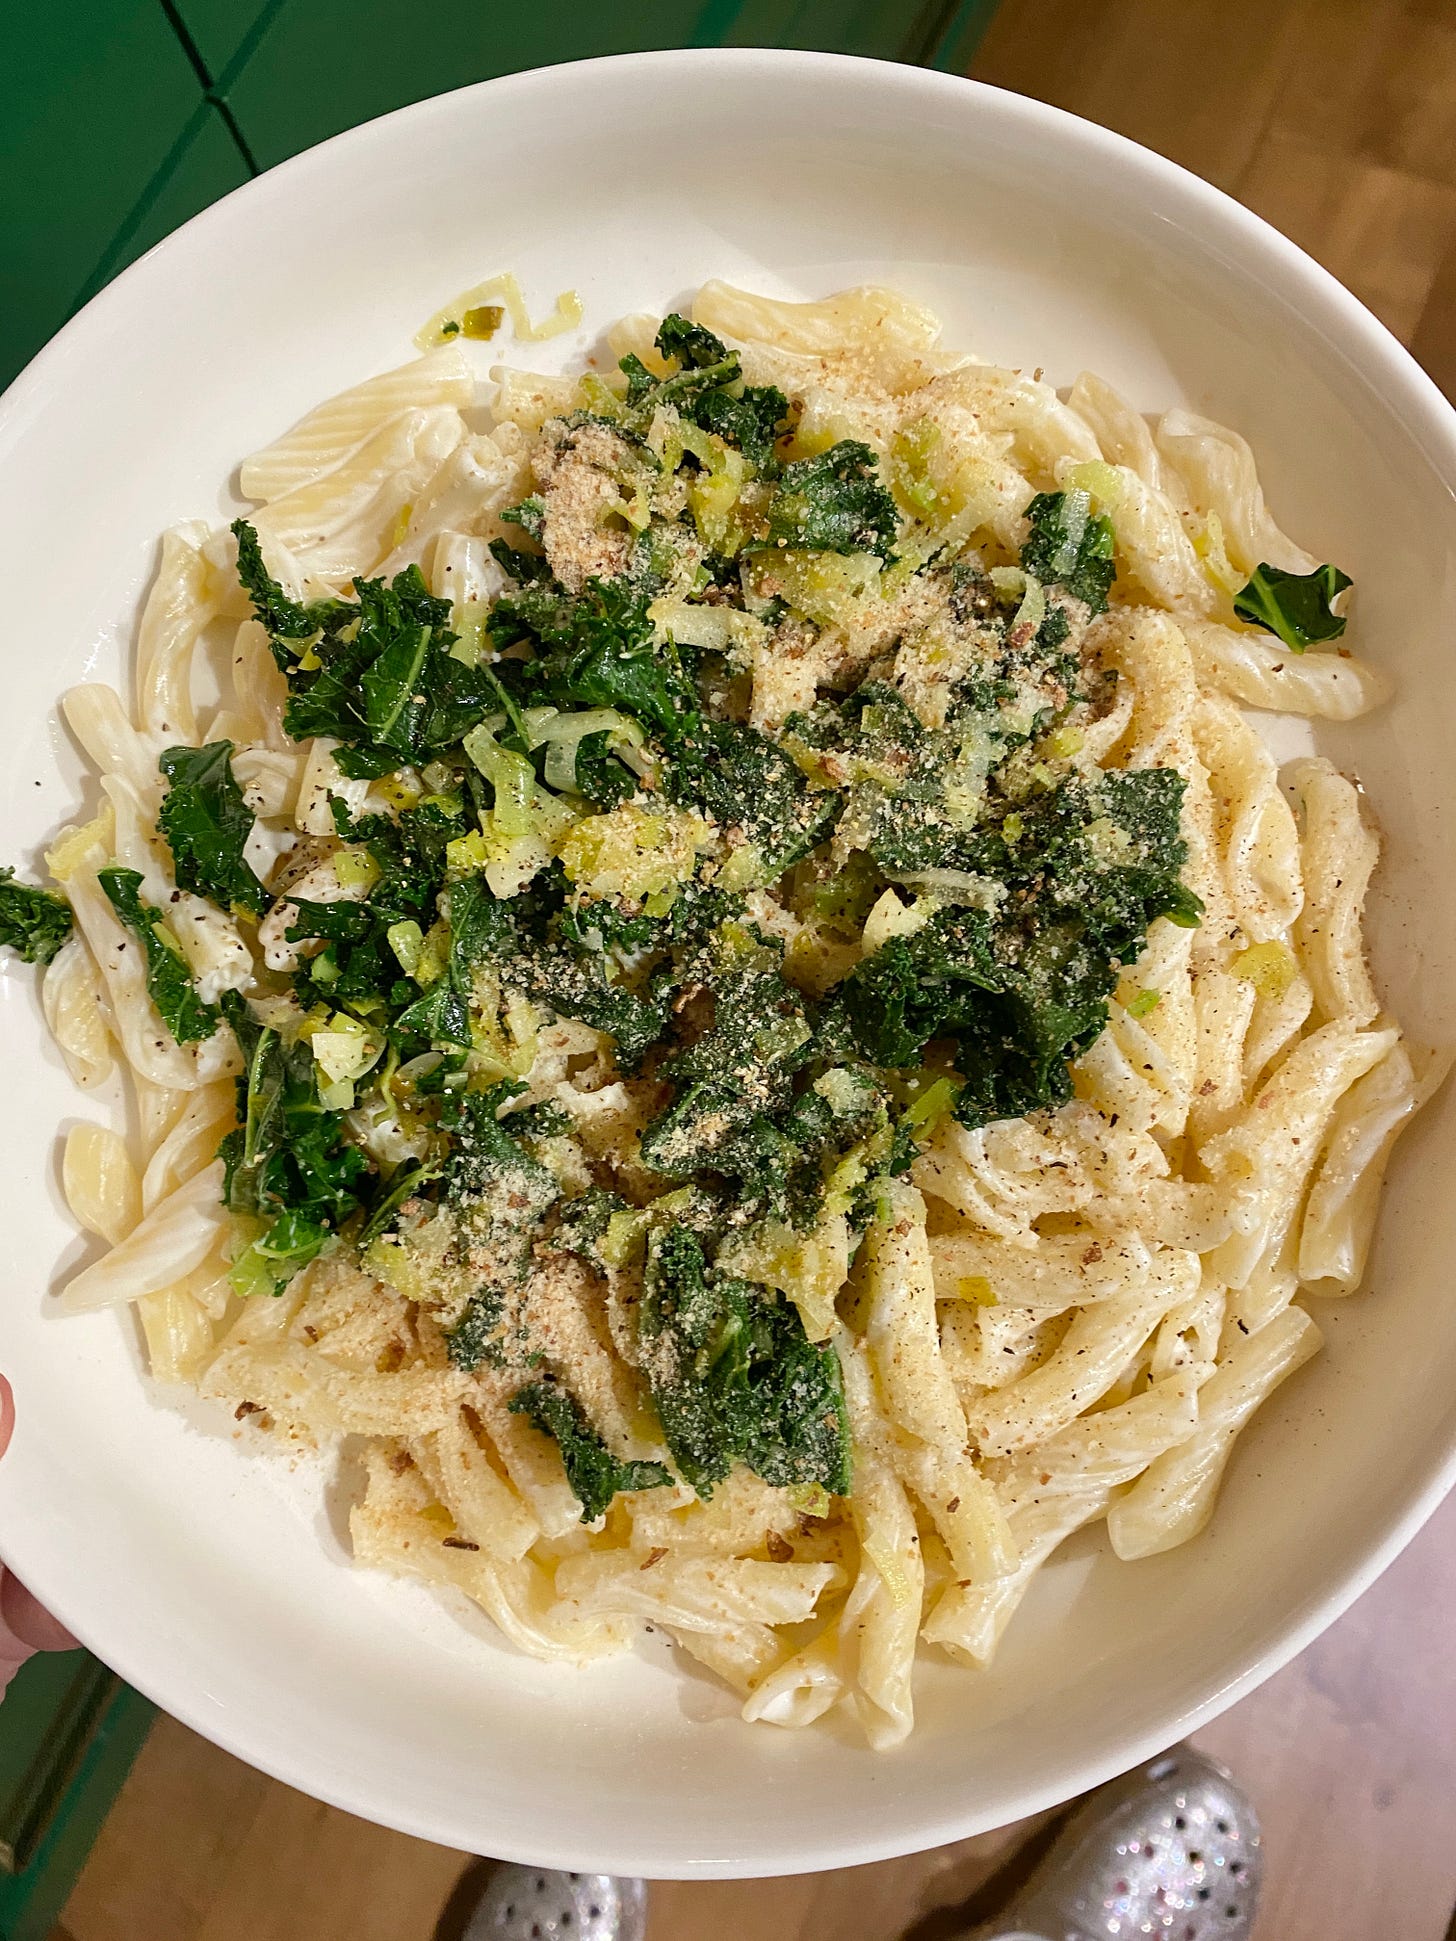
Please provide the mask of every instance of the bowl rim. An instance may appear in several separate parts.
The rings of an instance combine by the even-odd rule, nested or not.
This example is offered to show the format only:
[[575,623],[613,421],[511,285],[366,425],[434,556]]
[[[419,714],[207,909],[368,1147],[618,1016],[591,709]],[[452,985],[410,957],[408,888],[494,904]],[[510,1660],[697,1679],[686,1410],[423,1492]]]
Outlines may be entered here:
[[[1221,242],[1244,260],[1255,259],[1343,361],[1362,378],[1456,494],[1456,409],[1385,324],[1304,250],[1224,191],[1139,143],[1067,111],[980,81],[896,62],[814,51],[746,47],[649,50],[529,68],[430,96],[326,138],[234,189],[154,245],[101,290],[40,349],[0,397],[0,457],[9,433],[45,407],[48,379],[68,355],[140,291],[160,260],[181,254],[230,221],[236,204],[278,194],[319,166],[319,157],[366,150],[380,125],[411,117],[423,123],[445,103],[467,95],[484,103],[627,74],[679,77],[687,70],[732,69],[749,77],[773,69],[824,86],[851,75],[901,97],[907,108],[931,98],[972,111],[978,103],[1028,130],[1045,130],[1120,169],[1132,194],[1151,193],[1184,215],[1204,241]],[[952,1804],[897,1828],[849,1823],[844,1833],[765,1864],[751,1855],[667,1860],[630,1827],[587,1860],[550,1827],[530,1849],[506,1839],[496,1858],[664,1879],[764,1878],[860,1865],[920,1852],[1049,1810],[1135,1766],[1207,1724],[1281,1669],[1345,1612],[1406,1547],[1456,1484],[1456,1440],[1414,1475],[1402,1510],[1354,1566],[1313,1586],[1235,1676],[1210,1671],[1190,1682],[1188,1701],[1158,1723],[1109,1737],[1101,1751],[1007,1794],[994,1817]],[[311,1768],[303,1745],[297,1763],[254,1749],[241,1711],[208,1712],[189,1688],[171,1685],[167,1653],[105,1649],[105,1625],[50,1595],[49,1549],[18,1555],[0,1535],[0,1554],[85,1646],[161,1709],[257,1770],[343,1811],[431,1843],[456,1845],[464,1828],[424,1822],[404,1800],[383,1802],[342,1776]]]

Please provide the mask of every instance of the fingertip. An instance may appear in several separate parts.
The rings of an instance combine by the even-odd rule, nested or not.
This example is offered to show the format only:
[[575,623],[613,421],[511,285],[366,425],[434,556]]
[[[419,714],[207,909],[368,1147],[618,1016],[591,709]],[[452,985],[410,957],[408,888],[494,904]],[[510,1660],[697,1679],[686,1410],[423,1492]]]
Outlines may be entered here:
[[7,1631],[23,1646],[31,1650],[60,1651],[79,1648],[78,1642],[60,1622],[38,1602],[30,1591],[8,1570],[0,1573],[0,1632]]

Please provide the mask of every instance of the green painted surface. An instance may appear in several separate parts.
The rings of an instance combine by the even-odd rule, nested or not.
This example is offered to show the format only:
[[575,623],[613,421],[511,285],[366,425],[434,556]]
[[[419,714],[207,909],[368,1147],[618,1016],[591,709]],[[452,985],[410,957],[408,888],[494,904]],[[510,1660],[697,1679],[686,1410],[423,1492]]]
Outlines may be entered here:
[[79,301],[85,301],[128,264],[210,204],[251,178],[251,173],[220,111],[205,100],[198,108],[189,127],[188,138],[169,175],[151,185],[80,294]]
[[954,0],[943,8],[932,39],[921,49],[910,50],[906,56],[949,73],[966,75],[996,12],[1000,0]]
[[194,70],[157,0],[87,0],[80,11],[62,4],[13,5],[0,32],[0,385],[65,318],[80,290],[155,175],[165,167],[198,105],[199,87]]
[[240,53],[263,17],[276,9],[280,0],[172,0],[172,9],[205,71],[208,81],[217,82]]
[[622,0],[613,8],[587,8],[577,0],[538,0],[529,8],[485,0],[431,0],[427,10],[410,0],[287,0],[226,92],[228,105],[258,165],[265,168],[341,130],[414,101],[477,81],[553,62],[691,43],[709,0]]
[[6,1747],[0,1787],[8,1783],[4,1809],[10,1820],[5,1832],[21,1836],[23,1865],[0,1877],[0,1941],[46,1941],[110,1806],[150,1728],[155,1709],[94,1660],[78,1652],[35,1658],[18,1674],[0,1708],[0,1735]]
[[264,168],[362,120],[433,94],[505,73],[562,60],[663,47],[725,44],[814,48],[889,58],[933,60],[943,51],[952,23],[957,55],[970,49],[969,15],[988,15],[995,0],[878,0],[624,0],[611,10],[585,9],[578,0],[541,0],[529,9],[478,0],[430,0],[427,31],[421,31],[422,9],[410,0],[285,0],[220,93],[257,165]]
[[942,0],[821,0],[741,0],[721,37],[725,45],[794,47],[889,59],[900,58],[934,32],[937,20],[946,10]]

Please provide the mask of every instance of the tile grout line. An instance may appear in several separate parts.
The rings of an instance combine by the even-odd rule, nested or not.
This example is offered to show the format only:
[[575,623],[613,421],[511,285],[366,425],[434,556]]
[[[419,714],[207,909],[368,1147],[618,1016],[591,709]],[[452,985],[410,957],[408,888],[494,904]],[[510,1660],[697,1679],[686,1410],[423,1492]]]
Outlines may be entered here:
[[105,247],[93,270],[83,283],[80,292],[66,314],[69,321],[118,271],[121,257],[162,193],[181,159],[204,126],[213,105],[204,97],[189,117],[180,134]]
[[229,89],[246,67],[280,10],[284,0],[271,0],[262,8],[232,56],[216,76],[177,9],[176,0],[158,0],[159,5],[203,88],[205,100],[216,109],[250,174],[255,177],[263,172],[228,98]]

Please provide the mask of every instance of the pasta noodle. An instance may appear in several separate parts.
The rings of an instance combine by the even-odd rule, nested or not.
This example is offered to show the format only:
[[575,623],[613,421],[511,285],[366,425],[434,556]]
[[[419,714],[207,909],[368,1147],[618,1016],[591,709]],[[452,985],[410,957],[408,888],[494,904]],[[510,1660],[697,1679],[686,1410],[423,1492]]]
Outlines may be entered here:
[[[515,279],[496,276],[444,308],[421,332],[424,355],[327,401],[241,466],[249,521],[169,532],[139,630],[132,697],[82,685],[63,706],[99,782],[94,818],[56,839],[42,1006],[72,1077],[94,1093],[119,1065],[133,1089],[130,1137],[89,1121],[68,1132],[62,1176],[76,1221],[105,1245],[64,1291],[70,1311],[135,1302],[155,1379],[193,1385],[278,1441],[362,1440],[353,1555],[473,1603],[518,1651],[585,1664],[657,1628],[735,1692],[746,1720],[799,1729],[842,1707],[878,1749],[910,1732],[920,1648],[984,1666],[1039,1569],[1073,1533],[1103,1518],[1116,1556],[1139,1559],[1198,1537],[1243,1427],[1321,1343],[1305,1300],[1362,1285],[1390,1148],[1450,1062],[1412,1048],[1380,1003],[1361,929],[1378,843],[1356,784],[1323,758],[1279,767],[1244,708],[1349,721],[1386,697],[1385,674],[1325,642],[1313,650],[1247,618],[1255,577],[1316,568],[1272,520],[1245,439],[1183,410],[1151,423],[1089,372],[1068,390],[945,351],[931,313],[883,288],[790,303],[710,282],[687,318],[627,317],[610,333],[620,375],[497,372],[487,433],[466,341],[510,318],[526,340],[580,320],[572,293],[534,330]],[[1013,926],[1042,881],[1016,864],[1049,805],[1091,804],[1043,853],[1122,886],[1116,917],[1063,908],[1053,932]],[[529,976],[497,927],[551,883],[573,887]],[[760,763],[749,798],[722,808],[731,727]],[[774,1002],[723,1052],[731,1007],[770,987]],[[445,886],[429,905],[410,902],[408,871],[427,853]],[[775,861],[770,802],[801,819]],[[226,669],[224,697],[202,704],[204,663]],[[740,1195],[702,1189],[704,1154]],[[1175,880],[1147,889],[1159,840]]]

